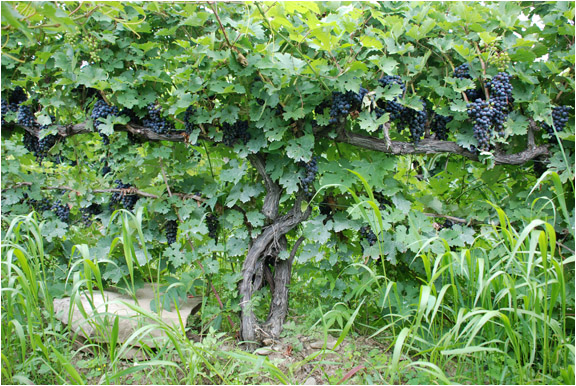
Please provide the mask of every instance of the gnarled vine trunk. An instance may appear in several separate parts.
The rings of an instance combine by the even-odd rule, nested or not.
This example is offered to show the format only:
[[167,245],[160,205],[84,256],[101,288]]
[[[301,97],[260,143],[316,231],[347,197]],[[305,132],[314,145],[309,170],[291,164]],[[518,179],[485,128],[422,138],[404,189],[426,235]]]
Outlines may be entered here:
[[[279,259],[279,254],[287,249],[286,234],[300,223],[308,218],[311,212],[310,206],[302,212],[301,208],[303,193],[299,192],[291,210],[283,216],[278,215],[279,202],[282,192],[282,188],[267,175],[265,168],[265,159],[259,155],[253,155],[248,158],[263,178],[267,191],[262,210],[267,219],[268,224],[251,244],[244,262],[242,272],[243,278],[239,286],[239,292],[241,296],[241,337],[250,347],[255,343],[270,338],[275,339],[281,334],[283,324],[287,314],[289,293],[288,286],[290,282],[291,270],[296,250],[303,239],[297,241],[289,258],[284,260]],[[269,313],[265,322],[258,322],[252,307],[252,296],[261,286],[267,275],[272,281],[270,285],[272,296]],[[274,266],[273,275],[267,266],[268,262]]]

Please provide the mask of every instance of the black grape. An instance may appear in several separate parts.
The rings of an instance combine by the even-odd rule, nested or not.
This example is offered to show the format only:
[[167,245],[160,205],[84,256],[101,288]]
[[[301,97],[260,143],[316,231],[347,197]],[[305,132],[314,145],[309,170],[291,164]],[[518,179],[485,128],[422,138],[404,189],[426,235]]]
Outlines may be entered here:
[[251,139],[251,135],[248,131],[248,121],[237,121],[232,125],[225,121],[222,125],[223,137],[222,142],[227,146],[232,147],[236,142],[241,141],[245,144]]
[[19,106],[17,118],[18,122],[19,125],[31,128],[33,128],[37,126],[34,115],[30,106],[26,105]]
[[407,127],[409,128],[411,136],[413,143],[417,145],[425,131],[427,117],[426,104],[424,100],[422,100],[423,109],[419,111],[411,108],[406,107],[402,110],[397,123],[397,128],[401,131]]
[[469,73],[470,68],[468,63],[465,63],[455,68],[454,73],[454,77],[458,78],[459,79],[472,79],[471,75]]
[[174,220],[171,220],[166,222],[165,228],[167,243],[170,245],[176,242],[177,238],[178,222]]
[[219,222],[216,216],[212,213],[208,213],[206,216],[206,222],[208,230],[208,234],[210,238],[214,239],[217,244],[218,240],[218,230]]
[[85,226],[86,227],[90,227],[93,221],[93,216],[102,213],[102,209],[100,205],[98,204],[93,203],[89,206],[81,209],[82,216],[82,220]]
[[369,91],[365,88],[361,86],[358,93],[352,91],[348,91],[345,93],[337,92],[333,92],[332,97],[332,103],[330,111],[330,123],[336,123],[340,117],[346,117],[349,113],[353,111],[357,111],[361,110],[363,98]]
[[550,125],[546,124],[542,124],[544,128],[551,137],[555,136],[554,135],[554,130],[555,128],[557,132],[563,131],[566,125],[569,120],[570,111],[572,110],[572,106],[555,106],[552,111],[553,124],[554,129]]
[[488,150],[490,146],[491,129],[493,110],[488,102],[479,99],[474,102],[468,104],[467,109],[468,116],[473,120],[474,124],[473,128],[474,136],[478,142],[478,148],[481,150]]
[[300,161],[300,166],[304,167],[303,176],[300,178],[303,190],[308,198],[312,197],[313,195],[311,187],[318,171],[317,162],[317,157],[313,157],[312,160],[306,163]]
[[97,129],[99,133],[102,138],[103,145],[109,145],[109,139],[107,135],[99,131],[98,128],[102,122],[99,121],[99,118],[103,118],[105,119],[109,116],[118,116],[119,112],[117,106],[109,106],[105,101],[101,99],[95,102],[91,115],[92,120],[93,118],[93,126]]
[[160,106],[157,106],[152,103],[148,105],[148,116],[142,120],[145,127],[151,128],[155,133],[159,134],[163,134],[170,130],[174,128],[173,124],[168,121],[162,117],[161,108]]
[[13,106],[17,106],[26,101],[27,101],[28,98],[25,92],[22,87],[18,86],[14,88],[14,89],[10,95],[8,103]]
[[446,126],[449,122],[453,120],[453,117],[449,116],[444,116],[439,114],[435,114],[430,124],[431,131],[435,133],[437,140],[447,140],[449,131]]
[[53,205],[51,209],[62,222],[68,223],[69,219],[70,209],[68,206],[69,205],[61,204],[61,200],[57,200]]
[[377,241],[377,238],[373,231],[371,230],[369,226],[365,226],[361,227],[359,232],[362,239],[366,239],[370,246],[374,245]]
[[[121,192],[114,192],[111,197],[109,205],[112,211],[118,203],[125,209],[132,211],[135,205],[139,198],[139,196],[135,194],[124,194]],[[120,180],[115,180],[116,185],[116,189],[128,189],[133,186],[129,184],[125,184]]]

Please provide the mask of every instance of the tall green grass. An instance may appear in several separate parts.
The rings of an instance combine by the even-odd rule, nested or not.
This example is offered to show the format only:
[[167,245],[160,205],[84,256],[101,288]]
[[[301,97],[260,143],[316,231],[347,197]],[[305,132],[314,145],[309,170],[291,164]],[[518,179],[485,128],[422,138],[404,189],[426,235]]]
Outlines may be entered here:
[[[567,272],[571,271],[573,280],[574,255],[562,259],[558,254],[554,227],[546,221],[535,219],[519,230],[514,227],[502,209],[492,204],[499,220],[499,225],[494,225],[489,234],[477,238],[473,246],[467,249],[452,250],[445,240],[441,240],[446,251],[442,254],[433,254],[425,247],[435,239],[420,240],[421,248],[415,259],[420,259],[426,272],[425,277],[420,278],[418,302],[410,305],[409,313],[393,314],[392,303],[400,304],[401,297],[396,284],[385,275],[377,275],[367,266],[355,264],[370,272],[370,279],[358,289],[357,296],[363,296],[367,292],[379,293],[380,327],[371,337],[392,335],[391,361],[385,372],[385,379],[390,382],[400,381],[403,370],[413,367],[430,374],[440,382],[449,383],[444,370],[457,365],[460,382],[467,381],[475,383],[574,383],[574,331],[566,327],[574,324],[574,315],[567,315]],[[376,230],[382,228],[376,219],[380,214],[370,187],[362,177],[355,173],[367,189],[368,201],[354,196],[362,217]],[[556,201],[566,222],[571,223],[558,175],[549,172],[557,193]],[[401,360],[404,355],[417,360],[413,361]]]
[[[83,296],[93,303],[94,295],[105,291],[101,268],[102,264],[115,264],[112,258],[91,256],[87,245],[76,245],[71,254],[75,260],[71,261],[66,286],[71,299],[70,314],[77,308],[85,318],[79,330],[92,332],[79,348],[77,335],[69,325],[65,326],[56,318],[47,270],[51,257],[45,252],[41,221],[33,214],[14,218],[1,245],[2,290],[1,294],[2,330],[2,383],[33,384],[50,384],[123,383],[131,379],[144,381],[148,383],[227,384],[234,382],[230,372],[240,364],[230,366],[230,358],[222,354],[221,346],[228,340],[223,333],[210,332],[200,344],[186,338],[186,316],[182,316],[180,325],[167,324],[159,314],[148,311],[136,303],[126,303],[143,322],[122,344],[118,340],[119,323],[122,317],[108,312],[109,301],[104,310],[97,312],[84,308],[79,298]],[[121,224],[120,231],[111,246],[111,253],[116,246],[122,247],[123,255],[131,269],[127,278],[127,288],[134,289],[134,273],[136,269],[134,248],[137,242],[142,249],[142,211],[133,214],[123,211],[116,214]],[[104,369],[98,372],[81,371],[79,364],[85,361],[86,351],[96,362],[105,364]],[[146,359],[128,364],[123,360],[130,349],[137,349]],[[152,330],[163,331],[165,338],[155,338],[150,334]]]

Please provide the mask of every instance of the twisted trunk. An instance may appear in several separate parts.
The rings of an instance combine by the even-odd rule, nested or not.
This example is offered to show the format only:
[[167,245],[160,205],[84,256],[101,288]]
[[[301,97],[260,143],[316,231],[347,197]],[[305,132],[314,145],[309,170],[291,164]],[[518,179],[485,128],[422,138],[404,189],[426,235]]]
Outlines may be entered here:
[[[243,265],[242,273],[243,278],[239,286],[241,313],[241,338],[251,347],[256,343],[269,338],[277,338],[281,332],[288,308],[288,286],[290,282],[291,271],[296,249],[302,240],[296,243],[289,259],[282,260],[278,257],[281,252],[287,250],[287,241],[285,235],[303,221],[307,219],[312,211],[310,207],[303,211],[301,209],[303,194],[298,195],[291,210],[283,216],[278,216],[279,201],[283,190],[267,174],[265,170],[265,159],[258,155],[253,155],[248,158],[263,178],[267,191],[262,211],[266,217],[269,223],[258,237],[252,242]],[[266,279],[265,265],[269,262],[274,266],[273,282],[271,286],[272,298],[268,318],[263,324],[257,320],[252,307],[252,295],[259,289]]]

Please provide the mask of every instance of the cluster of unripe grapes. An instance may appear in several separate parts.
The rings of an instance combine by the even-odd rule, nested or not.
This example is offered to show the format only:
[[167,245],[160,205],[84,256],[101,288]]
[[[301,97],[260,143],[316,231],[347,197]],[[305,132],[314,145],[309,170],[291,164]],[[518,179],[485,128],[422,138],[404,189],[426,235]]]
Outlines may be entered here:
[[488,58],[488,62],[489,64],[494,66],[495,67],[500,71],[505,71],[508,66],[511,62],[510,56],[507,52],[503,52],[497,51],[499,52],[494,53]]
[[90,34],[86,34],[88,35],[84,35],[83,39],[84,45],[85,43],[87,47],[89,52],[90,58],[94,63],[99,63],[101,59],[100,57],[99,50],[99,44],[97,38]]

